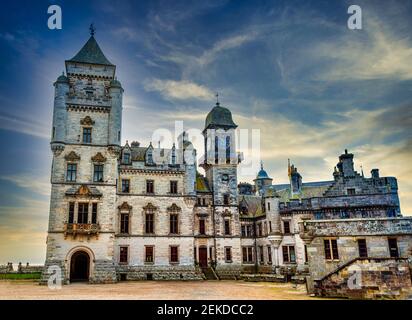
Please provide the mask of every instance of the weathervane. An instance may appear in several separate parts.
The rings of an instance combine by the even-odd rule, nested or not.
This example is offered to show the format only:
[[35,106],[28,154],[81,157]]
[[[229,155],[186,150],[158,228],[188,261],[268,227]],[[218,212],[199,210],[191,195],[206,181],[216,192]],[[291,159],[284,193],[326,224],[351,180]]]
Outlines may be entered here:
[[92,23],[89,28],[90,32],[90,35],[93,36],[94,36],[96,30],[93,23]]
[[219,105],[219,98],[218,100],[219,95],[216,91],[216,96],[215,94],[216,98],[216,104]]

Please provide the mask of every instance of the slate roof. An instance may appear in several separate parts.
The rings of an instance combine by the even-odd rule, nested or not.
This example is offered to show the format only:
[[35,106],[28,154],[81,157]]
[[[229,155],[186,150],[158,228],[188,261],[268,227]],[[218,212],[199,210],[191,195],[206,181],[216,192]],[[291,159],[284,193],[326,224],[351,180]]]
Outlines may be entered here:
[[67,61],[73,62],[93,64],[98,64],[103,65],[114,66],[105,56],[99,46],[93,35],[92,35],[86,43],[82,48],[73,58]]
[[248,210],[248,214],[247,215],[240,213],[243,217],[247,216],[254,217],[262,216],[264,214],[262,206],[262,199],[260,196],[252,195],[239,195],[239,205],[241,210],[243,206],[246,206]]
[[282,202],[286,202],[292,199],[302,199],[318,197],[322,197],[325,192],[333,183],[333,181],[322,181],[318,182],[310,182],[302,184],[302,191],[300,195],[296,195],[291,198],[290,193],[290,184],[274,185],[272,186],[276,191],[280,198]]
[[231,111],[225,107],[221,107],[219,103],[216,103],[216,105],[209,113],[206,118],[205,123],[205,129],[212,128],[236,128],[237,126],[233,121]]

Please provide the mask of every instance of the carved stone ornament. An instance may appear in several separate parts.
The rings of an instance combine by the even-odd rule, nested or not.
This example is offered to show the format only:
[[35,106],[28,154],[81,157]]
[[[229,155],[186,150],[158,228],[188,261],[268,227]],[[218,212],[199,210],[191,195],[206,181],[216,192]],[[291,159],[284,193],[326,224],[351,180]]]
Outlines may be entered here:
[[127,202],[123,202],[122,205],[121,204],[118,208],[122,211],[130,211],[132,209],[132,205],[131,207]]
[[177,211],[181,211],[181,208],[179,207],[174,203],[169,207],[166,209],[169,211],[175,212]]
[[106,162],[107,159],[106,159],[99,151],[96,155],[91,158],[92,162]]
[[90,117],[91,116],[87,116],[81,120],[80,123],[82,125],[89,126],[93,126],[95,124],[95,120],[94,122]]
[[153,211],[157,210],[157,207],[152,204],[153,203],[149,203],[144,207],[142,208],[146,211]]
[[68,161],[78,161],[80,160],[80,156],[78,155],[73,151],[70,152],[70,153],[65,156],[65,159]]

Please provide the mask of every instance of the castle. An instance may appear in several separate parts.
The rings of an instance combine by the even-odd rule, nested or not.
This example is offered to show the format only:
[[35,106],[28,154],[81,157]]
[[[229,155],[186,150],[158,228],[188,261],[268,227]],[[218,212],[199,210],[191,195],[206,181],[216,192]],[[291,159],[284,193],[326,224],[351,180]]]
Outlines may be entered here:
[[[354,170],[353,155],[346,151],[340,156],[331,181],[304,183],[295,165],[288,165],[290,184],[277,186],[262,167],[252,185],[237,182],[237,168],[243,157],[235,150],[236,125],[229,110],[217,103],[207,115],[203,131],[205,152],[200,165],[204,170],[204,176],[197,171],[196,151],[183,133],[177,143],[168,149],[140,145],[137,141],[121,146],[122,104],[123,87],[116,77],[116,67],[104,55],[92,34],[81,50],[71,59],[65,62],[66,74],[59,76],[54,84],[55,90],[51,147],[53,158],[51,173],[51,196],[46,259],[43,281],[48,281],[48,266],[60,266],[64,282],[87,281],[94,283],[105,283],[126,280],[167,280],[238,279],[246,274],[267,274],[279,279],[303,281],[308,277],[318,280],[355,257],[379,256],[387,258],[410,257],[412,224],[410,219],[401,217],[396,178],[379,176],[379,171],[375,168],[368,179]],[[372,228],[358,226],[368,221],[386,226],[380,234]],[[354,228],[349,241],[340,241],[339,233],[344,240],[349,227]],[[341,222],[348,228],[339,229]],[[317,223],[323,223],[324,228],[319,228]],[[397,224],[398,229],[387,227]]]

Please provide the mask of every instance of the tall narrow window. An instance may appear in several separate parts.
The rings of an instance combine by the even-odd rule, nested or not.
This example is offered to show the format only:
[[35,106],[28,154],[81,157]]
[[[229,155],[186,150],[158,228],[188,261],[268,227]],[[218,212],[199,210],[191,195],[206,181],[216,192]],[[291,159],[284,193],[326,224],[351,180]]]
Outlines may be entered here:
[[268,259],[268,263],[271,264],[272,262],[272,255],[271,246],[267,246]]
[[178,246],[170,246],[170,263],[178,263],[179,261]]
[[205,219],[200,219],[199,222],[199,234],[204,235],[205,233]]
[[246,237],[246,227],[247,226],[243,225],[241,227],[241,235],[242,237]]
[[170,233],[173,234],[178,234],[178,214],[170,214]]
[[153,194],[154,192],[154,181],[152,180],[147,180],[146,183],[146,193],[148,193]]
[[223,198],[224,205],[229,205],[229,195],[228,194],[224,194],[224,200]]
[[388,241],[390,256],[395,258],[399,257],[399,252],[398,248],[397,239],[395,238],[389,238]]
[[69,205],[69,211],[68,222],[69,224],[73,224],[74,222],[74,214],[75,204],[74,202],[70,202]]
[[267,210],[270,211],[270,202],[268,202],[267,205]]
[[92,128],[83,128],[83,143],[91,143],[92,141]]
[[293,246],[282,246],[283,261],[286,263],[294,263],[296,262],[295,247]]
[[129,193],[130,191],[130,180],[128,179],[122,179],[122,193]]
[[173,194],[177,194],[178,192],[178,181],[170,181],[170,193]]
[[243,263],[253,263],[253,248],[251,247],[243,247],[242,250],[242,259]]
[[121,246],[120,249],[120,253],[119,262],[123,264],[127,263],[128,261],[128,247],[126,246]]
[[97,224],[97,211],[98,205],[97,203],[93,203],[92,206],[92,216],[91,223],[93,224]]
[[96,182],[103,182],[103,167],[105,167],[101,164],[95,164],[94,166],[94,170],[93,181]]
[[123,212],[120,216],[120,233],[124,234],[128,234],[129,232],[129,214],[125,213],[123,215]]
[[269,232],[272,233],[272,223],[273,222],[269,221]]
[[284,230],[284,234],[290,234],[290,222],[288,221],[283,221]]
[[229,235],[231,234],[230,230],[231,232],[230,227],[230,221],[231,220],[227,219],[225,220],[224,221],[224,233],[225,235]]
[[88,210],[89,204],[87,203],[79,203],[78,206],[78,216],[77,223],[82,224],[87,224],[88,222]]
[[215,162],[217,165],[219,158],[219,139],[216,135],[215,140]]
[[260,262],[262,265],[264,262],[264,251],[263,246],[259,246]]
[[151,234],[154,233],[154,214],[150,212],[145,214],[145,231],[147,234]]
[[130,162],[130,153],[126,152],[123,154],[123,163],[125,164],[129,164]]
[[227,136],[226,139],[226,163],[230,163],[231,150],[230,141],[230,136]]
[[359,257],[368,257],[367,247],[366,243],[366,239],[358,239],[358,243]]
[[146,246],[145,249],[145,262],[148,263],[153,263],[154,261],[154,247],[152,246]]
[[67,166],[66,181],[70,182],[74,182],[76,181],[77,171],[77,164],[73,163],[68,163]]
[[325,257],[326,260],[338,260],[339,258],[337,243],[337,240],[335,239],[324,239],[324,243]]
[[308,263],[308,258],[307,245],[304,245],[304,251],[305,259],[305,263]]
[[228,262],[232,262],[232,258],[231,247],[225,247],[225,261]]

